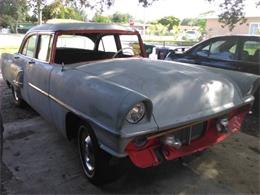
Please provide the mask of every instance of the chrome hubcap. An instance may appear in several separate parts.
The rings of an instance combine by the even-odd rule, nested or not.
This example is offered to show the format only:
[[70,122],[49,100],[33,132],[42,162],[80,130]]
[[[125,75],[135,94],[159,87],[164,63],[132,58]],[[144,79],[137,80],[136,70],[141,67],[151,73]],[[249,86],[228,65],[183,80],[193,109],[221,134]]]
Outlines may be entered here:
[[84,153],[83,151],[84,156],[85,164],[88,170],[91,172],[94,170],[94,159],[95,161],[94,157],[92,143],[91,138],[89,135],[85,138],[84,143],[84,147],[83,145]]

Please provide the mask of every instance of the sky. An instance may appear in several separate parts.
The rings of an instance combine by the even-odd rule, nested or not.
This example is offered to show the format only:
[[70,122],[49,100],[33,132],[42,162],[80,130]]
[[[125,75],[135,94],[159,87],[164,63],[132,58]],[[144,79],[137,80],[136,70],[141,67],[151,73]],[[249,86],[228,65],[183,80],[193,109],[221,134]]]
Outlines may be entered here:
[[[219,11],[219,7],[217,3],[210,4],[207,0],[160,0],[153,3],[153,5],[147,8],[144,8],[140,5],[138,5],[138,0],[114,0],[114,4],[102,14],[104,15],[111,15],[117,11],[123,13],[128,13],[138,20],[139,19],[145,21],[150,21],[155,20],[161,18],[165,16],[173,16],[177,17],[181,19],[186,18],[193,18],[200,17],[204,13],[211,11],[216,11],[216,13]],[[258,0],[245,0],[245,8],[247,16],[260,16],[260,7],[256,8],[255,3]],[[88,19],[90,19],[94,16],[95,12],[87,10]],[[48,3],[53,2],[53,0],[47,0]],[[224,0],[214,0],[217,2],[221,2]],[[212,15],[217,17],[217,13]]]
[[179,18],[184,18],[191,17],[193,18],[199,16],[201,13],[209,11],[214,9],[214,7],[209,4],[206,0],[160,0],[156,2],[151,6],[147,8],[143,8],[140,4],[138,7],[138,0],[115,0],[114,5],[113,7],[112,7],[107,11],[104,13],[107,15],[113,14],[114,12],[119,11],[124,13],[128,13],[137,19],[140,19],[148,21],[153,20],[160,18],[164,16],[168,16],[172,15]]
[[[123,12],[124,13],[128,13],[137,19],[140,19],[148,21],[157,19],[166,16],[172,15],[181,19],[186,18],[195,18],[201,16],[201,14],[205,13],[209,11],[214,11],[218,12],[219,7],[217,3],[210,3],[206,0],[160,0],[156,2],[151,6],[147,8],[143,8],[140,4],[138,7],[138,0],[115,0],[114,5],[110,9],[105,12],[105,15],[110,15],[117,11]],[[260,7],[256,8],[255,4],[256,0],[245,0],[245,8],[247,16],[260,16]],[[217,0],[215,1],[219,2],[222,0]],[[217,16],[217,14],[214,15]]]

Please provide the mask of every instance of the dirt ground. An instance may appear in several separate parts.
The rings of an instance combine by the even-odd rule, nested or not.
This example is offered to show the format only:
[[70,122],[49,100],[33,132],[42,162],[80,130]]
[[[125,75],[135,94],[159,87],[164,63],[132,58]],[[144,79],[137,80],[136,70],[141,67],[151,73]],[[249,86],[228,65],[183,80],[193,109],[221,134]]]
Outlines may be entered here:
[[196,155],[180,160],[165,163],[157,167],[142,170],[134,167],[129,164],[126,174],[113,183],[103,188],[98,188],[92,185],[84,178],[79,165],[78,156],[76,155],[75,147],[67,141],[38,115],[34,110],[29,107],[22,109],[15,107],[11,98],[11,92],[2,81],[0,71],[0,89],[2,101],[1,111],[3,118],[5,128],[4,137],[4,152],[1,169],[1,193],[8,194],[18,193],[31,194],[47,193],[70,194],[92,193],[105,194],[118,194],[128,193],[132,194],[141,193],[178,193],[182,194],[195,193],[204,194],[215,193],[228,194],[233,193],[260,194],[260,165],[259,118],[253,115],[248,115],[241,131],[231,136],[225,141],[214,146],[200,156]]

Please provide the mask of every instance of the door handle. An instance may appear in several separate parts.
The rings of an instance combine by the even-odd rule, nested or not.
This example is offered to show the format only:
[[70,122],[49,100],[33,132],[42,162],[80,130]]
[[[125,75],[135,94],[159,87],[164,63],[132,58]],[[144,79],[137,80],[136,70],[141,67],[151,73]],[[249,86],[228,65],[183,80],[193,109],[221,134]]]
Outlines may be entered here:
[[19,59],[21,57],[17,56],[14,56],[14,59]]
[[30,64],[35,64],[35,61],[31,60],[27,63]]

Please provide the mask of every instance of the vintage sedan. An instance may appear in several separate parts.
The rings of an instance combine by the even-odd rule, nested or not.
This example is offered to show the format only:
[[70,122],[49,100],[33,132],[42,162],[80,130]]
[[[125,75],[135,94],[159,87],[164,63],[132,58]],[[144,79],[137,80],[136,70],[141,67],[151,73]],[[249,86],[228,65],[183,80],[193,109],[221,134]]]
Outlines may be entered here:
[[88,23],[76,23],[72,24],[46,24],[34,27],[26,35],[17,54],[2,54],[2,69],[3,77],[12,90],[15,103],[21,106],[25,101],[64,134],[68,139],[77,138],[80,158],[85,175],[95,184],[103,183],[109,170],[111,156],[122,158],[128,156],[137,167],[144,168],[157,165],[166,160],[171,160],[203,150],[214,144],[223,140],[232,133],[239,130],[243,120],[254,100],[253,93],[259,82],[259,77],[255,75],[187,64],[146,59],[146,54],[141,37],[138,32],[130,28],[113,25],[107,25]]

